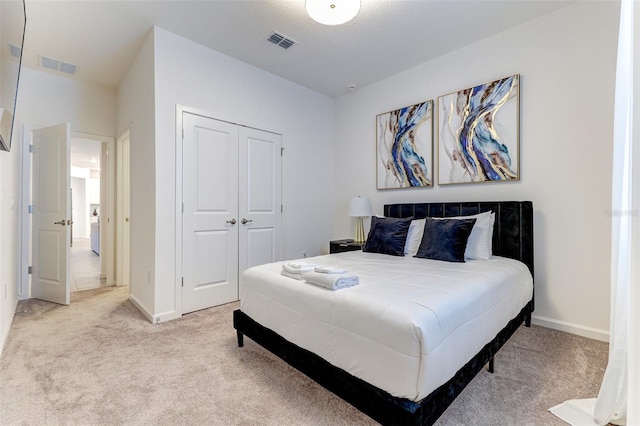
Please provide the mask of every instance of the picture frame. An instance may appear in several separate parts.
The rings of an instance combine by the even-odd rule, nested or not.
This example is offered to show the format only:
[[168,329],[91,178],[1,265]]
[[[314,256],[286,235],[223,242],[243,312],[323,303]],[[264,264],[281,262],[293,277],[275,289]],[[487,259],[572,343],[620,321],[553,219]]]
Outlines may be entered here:
[[510,76],[438,97],[438,185],[492,182],[520,181],[520,142],[519,133],[520,121],[519,104],[520,74]]
[[377,151],[376,173],[377,189],[381,190],[388,189],[433,187],[434,180],[433,165],[433,122],[434,100],[428,100],[423,102],[376,115],[376,147]]

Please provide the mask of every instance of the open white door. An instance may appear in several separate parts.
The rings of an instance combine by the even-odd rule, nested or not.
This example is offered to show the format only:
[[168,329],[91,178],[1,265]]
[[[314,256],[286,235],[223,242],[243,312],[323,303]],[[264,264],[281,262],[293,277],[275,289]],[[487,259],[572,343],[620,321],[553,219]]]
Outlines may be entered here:
[[32,203],[33,207],[32,228],[32,247],[33,269],[31,293],[32,297],[66,305],[70,304],[69,259],[70,236],[69,227],[71,223],[69,162],[70,154],[70,124],[61,124],[56,126],[33,131],[33,174]]

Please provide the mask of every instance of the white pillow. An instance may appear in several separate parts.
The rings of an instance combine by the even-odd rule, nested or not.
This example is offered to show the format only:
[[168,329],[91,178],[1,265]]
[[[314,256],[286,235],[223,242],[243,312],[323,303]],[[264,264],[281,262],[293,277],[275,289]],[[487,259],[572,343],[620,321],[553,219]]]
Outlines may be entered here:
[[466,219],[475,218],[476,221],[469,236],[465,252],[465,259],[474,259],[487,260],[491,258],[492,254],[492,243],[493,231],[495,220],[495,213],[489,211],[479,214],[466,216],[446,217],[436,217],[432,219]]
[[413,219],[408,230],[404,251],[405,256],[415,256],[417,253],[424,233],[424,229],[426,221],[425,219]]

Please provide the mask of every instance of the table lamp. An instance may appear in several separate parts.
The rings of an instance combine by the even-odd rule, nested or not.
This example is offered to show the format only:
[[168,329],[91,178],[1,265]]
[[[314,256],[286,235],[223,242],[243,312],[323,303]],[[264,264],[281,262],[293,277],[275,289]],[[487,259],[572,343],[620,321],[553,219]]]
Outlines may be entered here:
[[364,217],[371,216],[372,210],[370,201],[368,197],[361,197],[360,196],[351,198],[349,205],[349,217],[356,217],[356,233],[354,241],[357,243],[365,243],[365,238],[363,220]]

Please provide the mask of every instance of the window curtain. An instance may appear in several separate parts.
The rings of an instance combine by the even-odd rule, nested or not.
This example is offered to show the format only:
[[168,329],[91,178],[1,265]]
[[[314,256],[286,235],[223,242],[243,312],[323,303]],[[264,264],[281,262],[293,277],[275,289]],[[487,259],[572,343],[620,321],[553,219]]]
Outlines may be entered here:
[[[608,423],[634,425],[640,425],[640,198],[640,118],[639,91],[634,86],[634,74],[640,80],[638,64],[634,65],[634,25],[637,29],[640,21],[636,16],[640,10],[634,11],[634,0],[622,0],[621,5],[615,92],[612,191],[612,204],[610,212],[612,227],[611,276],[611,311],[609,356],[608,363],[597,398],[567,401],[549,410],[572,425],[603,425]],[[640,42],[635,41],[640,49]]]

